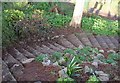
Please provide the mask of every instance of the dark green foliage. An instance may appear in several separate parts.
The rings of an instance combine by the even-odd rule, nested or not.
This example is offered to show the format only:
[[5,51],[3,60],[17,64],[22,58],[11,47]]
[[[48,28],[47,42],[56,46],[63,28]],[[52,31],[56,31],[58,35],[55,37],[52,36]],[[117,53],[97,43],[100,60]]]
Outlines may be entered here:
[[41,62],[48,56],[46,54],[42,54],[38,56],[34,59],[37,61]]
[[49,11],[51,7],[50,8],[50,3],[46,2],[34,2],[36,3],[32,3],[33,9],[37,9],[47,11]]
[[100,83],[100,80],[94,75],[92,76],[90,76],[86,83]]
[[117,53],[110,53],[109,55],[108,53],[108,58],[105,60],[103,61],[110,64],[117,64],[117,62],[116,61],[120,59],[120,55]]
[[74,56],[72,60],[71,60],[67,66],[67,73],[70,77],[74,75],[75,75],[76,72],[79,72],[81,67],[80,68],[79,64],[77,64],[76,56]]
[[2,21],[2,28],[3,26],[2,31],[3,35],[2,33],[3,36],[2,37],[3,41],[2,39],[3,42],[3,46],[4,45],[10,44],[9,43],[17,38],[16,31],[15,27],[14,26],[16,22],[23,19],[25,15],[22,11],[17,10],[13,10],[9,9],[10,10],[4,10],[2,16],[3,16]]
[[120,59],[120,54],[118,53],[110,53],[108,56],[109,59],[118,60]]
[[75,83],[75,80],[69,77],[67,78],[59,78],[57,79],[57,83]]
[[72,17],[61,15],[62,14],[50,13],[46,13],[48,14],[44,15],[44,18],[46,18],[48,22],[52,27],[57,28],[63,27],[70,22],[71,18]]
[[54,52],[52,55],[52,57],[56,60],[58,60],[62,57],[62,53],[60,52]]
[[68,53],[72,55],[76,55],[74,50],[69,48],[68,48],[65,50],[64,51],[65,54]]

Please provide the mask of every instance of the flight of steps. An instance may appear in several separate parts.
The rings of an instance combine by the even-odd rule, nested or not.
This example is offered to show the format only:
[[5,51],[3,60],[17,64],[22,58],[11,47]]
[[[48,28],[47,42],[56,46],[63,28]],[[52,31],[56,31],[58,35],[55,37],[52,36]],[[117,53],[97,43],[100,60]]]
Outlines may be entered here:
[[3,58],[2,56],[2,77],[3,81],[16,81],[19,76],[19,75],[23,74],[24,64],[25,64],[24,61],[29,59],[34,58],[37,56],[41,54],[51,54],[56,51],[60,51],[61,52],[67,48],[72,48],[79,47],[81,48],[85,46],[89,46],[96,47],[104,49],[118,49],[119,42],[118,41],[118,37],[102,36],[98,36],[98,35],[96,36],[90,33],[81,32],[83,33],[78,33],[72,34],[65,36],[60,37],[56,39],[56,41],[51,43],[51,42],[41,45],[35,44],[34,43],[31,45],[27,45],[27,44],[25,45],[21,43],[17,43],[13,48],[10,48],[4,51],[2,54]]

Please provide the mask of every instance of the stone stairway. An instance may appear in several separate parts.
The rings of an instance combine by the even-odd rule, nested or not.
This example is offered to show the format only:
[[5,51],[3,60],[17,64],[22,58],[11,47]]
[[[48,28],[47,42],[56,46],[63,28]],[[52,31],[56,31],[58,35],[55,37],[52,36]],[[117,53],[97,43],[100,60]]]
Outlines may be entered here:
[[90,46],[99,48],[104,49],[118,49],[119,42],[118,41],[118,37],[103,36],[95,35],[94,35],[90,33],[81,32],[83,33],[78,33],[72,34],[65,36],[64,36],[54,39],[56,41],[49,42],[42,45],[32,43],[34,44],[30,45],[26,44],[25,45],[22,43],[16,43],[15,47],[9,48],[3,51],[2,56],[2,67],[3,65],[2,70],[3,70],[2,73],[2,77],[3,81],[8,81],[8,82],[12,81],[16,81],[19,76],[20,75],[24,72],[22,71],[24,68],[25,61],[29,59],[34,58],[39,55],[42,54],[51,54],[56,51],[60,51],[61,52],[67,48],[73,48],[77,47],[81,48],[85,46]]

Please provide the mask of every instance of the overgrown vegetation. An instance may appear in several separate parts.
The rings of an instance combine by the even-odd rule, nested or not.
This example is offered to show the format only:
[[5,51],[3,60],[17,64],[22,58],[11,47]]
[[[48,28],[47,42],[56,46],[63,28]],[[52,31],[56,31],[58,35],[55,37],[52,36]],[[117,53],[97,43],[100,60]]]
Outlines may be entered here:
[[[31,23],[35,21],[36,20],[40,20],[41,22],[39,26],[32,26],[32,30],[35,30],[39,32],[39,33],[46,32],[46,34],[48,30],[45,29],[52,28],[61,28],[69,24],[70,21],[72,17],[73,9],[74,6],[72,6],[70,7],[69,4],[65,3],[58,3],[38,2],[7,2],[9,3],[4,2],[3,4],[2,2],[2,23],[3,31],[2,29],[3,35],[3,46],[7,45],[11,42],[19,38],[23,38],[25,35],[26,37],[25,33],[31,33],[35,32],[28,29],[29,25],[25,20],[29,20]],[[118,21],[114,21],[100,17],[101,16],[93,16],[89,17],[85,16],[87,17],[83,17],[82,22],[82,29],[89,31],[91,31],[96,34],[105,35],[117,35],[118,29]],[[54,10],[55,4],[58,4],[58,7],[60,12],[57,13],[52,11],[53,8]],[[21,22],[22,22],[26,24],[24,27],[18,23]],[[19,25],[19,27],[16,28],[16,25]],[[72,9],[70,11],[69,7],[70,8]],[[27,30],[25,27],[27,26]]]
[[[116,66],[118,63],[118,61],[120,58],[119,52],[116,52],[112,50],[109,50],[105,52],[104,50],[102,51],[97,48],[93,48],[88,46],[81,49],[79,48],[70,49],[66,49],[62,52],[56,52],[51,55],[43,54],[38,56],[35,60],[41,62],[43,65],[46,64],[46,66],[51,65],[57,66],[61,68],[62,74],[64,73],[65,77],[59,77],[57,81],[59,82],[57,83],[62,83],[62,82],[64,83],[66,81],[71,81],[69,82],[74,81],[74,82],[77,81],[73,78],[77,76],[78,77],[82,77],[81,74],[81,73],[85,73],[82,71],[88,72],[90,73],[89,78],[86,82],[89,83],[100,83],[100,81],[99,76],[95,75],[97,74],[96,72],[98,71],[96,65],[93,64],[93,63],[101,64],[104,65],[109,64],[113,66]],[[80,65],[86,64],[84,63],[88,63],[91,64],[90,68],[87,68],[87,69]],[[93,65],[96,67],[94,69]],[[67,57],[67,61],[66,59]],[[49,60],[49,64],[48,62]],[[62,69],[63,68],[65,69]]]

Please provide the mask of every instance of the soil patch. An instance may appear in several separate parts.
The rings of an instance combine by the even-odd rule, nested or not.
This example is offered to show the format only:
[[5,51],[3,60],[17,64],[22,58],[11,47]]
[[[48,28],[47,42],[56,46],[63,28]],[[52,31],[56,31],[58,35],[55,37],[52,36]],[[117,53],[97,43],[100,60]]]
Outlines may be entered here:
[[20,77],[19,76],[17,80],[20,81],[56,81],[56,80],[58,77],[58,73],[56,73],[60,70],[59,67],[49,66],[46,67],[44,66],[39,62],[32,62],[30,63],[25,65],[25,69],[22,71],[24,72]]

